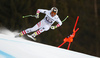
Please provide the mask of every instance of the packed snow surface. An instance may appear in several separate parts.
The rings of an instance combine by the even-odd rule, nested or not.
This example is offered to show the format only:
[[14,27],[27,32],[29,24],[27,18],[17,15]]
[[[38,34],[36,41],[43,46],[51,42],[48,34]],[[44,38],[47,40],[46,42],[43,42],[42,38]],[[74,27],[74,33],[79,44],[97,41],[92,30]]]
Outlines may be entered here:
[[16,33],[17,32],[12,32],[8,30],[0,30],[0,58],[96,58],[98,57],[88,55],[86,54],[81,53],[65,49],[59,48],[53,46],[47,45],[40,43],[35,42],[27,40],[22,37],[20,38],[16,38],[14,37]]

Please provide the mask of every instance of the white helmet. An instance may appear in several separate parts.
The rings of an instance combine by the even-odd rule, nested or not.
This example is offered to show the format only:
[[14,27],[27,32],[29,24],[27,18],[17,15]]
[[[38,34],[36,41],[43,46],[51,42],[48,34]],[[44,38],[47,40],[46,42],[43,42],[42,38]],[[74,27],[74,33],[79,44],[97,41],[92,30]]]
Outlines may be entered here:
[[58,9],[56,7],[52,7],[51,9],[51,13],[50,13],[53,18],[58,12]]
[[51,12],[55,12],[57,14],[58,13],[58,9],[56,7],[52,7],[51,10]]

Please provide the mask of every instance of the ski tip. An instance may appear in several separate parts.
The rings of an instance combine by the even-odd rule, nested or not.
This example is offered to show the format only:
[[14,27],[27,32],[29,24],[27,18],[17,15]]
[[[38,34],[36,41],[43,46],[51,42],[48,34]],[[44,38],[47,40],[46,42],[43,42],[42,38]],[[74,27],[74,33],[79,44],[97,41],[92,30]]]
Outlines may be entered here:
[[36,41],[36,38],[32,37],[32,36],[27,34],[27,36],[35,41]]
[[13,36],[16,38],[19,36],[17,35]]

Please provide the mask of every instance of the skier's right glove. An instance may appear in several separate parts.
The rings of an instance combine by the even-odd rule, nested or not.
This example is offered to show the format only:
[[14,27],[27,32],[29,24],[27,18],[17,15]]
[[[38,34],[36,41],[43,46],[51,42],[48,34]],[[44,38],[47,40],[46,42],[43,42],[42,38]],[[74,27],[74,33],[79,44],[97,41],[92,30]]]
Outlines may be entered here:
[[53,30],[57,28],[57,26],[51,26],[51,30],[52,28]]
[[39,18],[39,13],[36,13],[35,17],[38,18]]

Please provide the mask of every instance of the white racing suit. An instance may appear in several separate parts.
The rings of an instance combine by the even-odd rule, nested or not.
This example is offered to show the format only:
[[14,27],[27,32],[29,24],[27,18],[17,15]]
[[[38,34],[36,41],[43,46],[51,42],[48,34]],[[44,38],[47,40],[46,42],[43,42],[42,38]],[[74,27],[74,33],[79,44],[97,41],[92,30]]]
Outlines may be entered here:
[[57,16],[59,15],[55,15],[53,18],[50,14],[51,10],[38,9],[37,12],[44,13],[45,15],[45,17],[39,22],[34,26],[31,28],[29,28],[23,31],[22,32],[23,35],[28,33],[36,31],[38,35],[43,32],[46,31],[48,31],[53,23],[56,21],[58,24],[56,26],[58,27],[62,25],[62,23],[59,17]]

